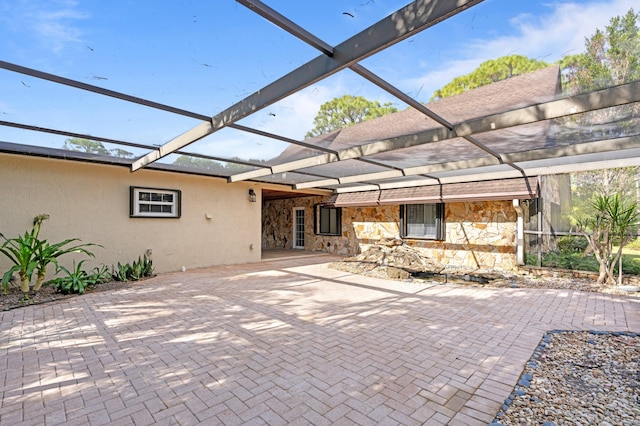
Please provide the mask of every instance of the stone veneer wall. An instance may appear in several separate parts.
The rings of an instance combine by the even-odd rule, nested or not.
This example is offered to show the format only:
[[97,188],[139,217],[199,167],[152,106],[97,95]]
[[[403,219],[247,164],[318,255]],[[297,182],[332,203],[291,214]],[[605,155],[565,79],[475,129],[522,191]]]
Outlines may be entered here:
[[[446,265],[511,270],[516,267],[516,214],[511,201],[485,201],[481,202],[447,203],[445,207],[446,241],[436,241],[405,239],[406,243],[419,250],[426,256]],[[399,206],[355,207],[343,207],[342,212],[342,237],[314,235],[313,220],[313,205],[325,201],[321,196],[268,201],[263,204],[262,246],[267,249],[280,248],[291,249],[293,229],[292,221],[293,209],[297,207],[305,207],[305,250],[322,251],[345,256],[357,254],[384,238],[399,238]]]

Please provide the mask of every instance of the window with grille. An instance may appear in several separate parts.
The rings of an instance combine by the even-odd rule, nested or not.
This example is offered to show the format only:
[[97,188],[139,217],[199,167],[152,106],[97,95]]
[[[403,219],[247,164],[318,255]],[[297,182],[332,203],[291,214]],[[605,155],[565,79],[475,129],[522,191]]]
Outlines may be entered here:
[[181,192],[178,190],[160,189],[136,187],[131,186],[130,189],[130,217],[137,217],[166,218],[176,218],[180,217],[181,211]]

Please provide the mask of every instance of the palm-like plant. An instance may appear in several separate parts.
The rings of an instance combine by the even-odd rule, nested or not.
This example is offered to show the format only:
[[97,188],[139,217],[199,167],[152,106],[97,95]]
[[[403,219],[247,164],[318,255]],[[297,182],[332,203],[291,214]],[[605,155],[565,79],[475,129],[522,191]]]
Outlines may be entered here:
[[58,258],[64,254],[73,253],[83,253],[91,257],[95,257],[93,253],[89,251],[86,247],[92,246],[96,246],[96,244],[80,244],[69,247],[64,247],[75,241],[80,241],[76,238],[69,239],[53,244],[49,244],[46,240],[40,241],[40,244],[35,245],[34,258],[37,264],[37,274],[36,281],[34,285],[34,291],[38,291],[41,287],[44,281],[46,274],[48,265],[53,263],[58,267]]
[[[617,195],[599,195],[591,203],[592,213],[575,219],[579,231],[585,236],[600,265],[600,271],[598,283],[610,282],[615,284],[614,266],[622,256],[622,249],[631,239],[631,231],[636,224],[640,215],[637,203],[633,202],[627,203]],[[614,255],[614,243],[618,244],[618,250]]]
[[35,217],[32,230],[16,238],[9,239],[0,234],[4,241],[0,248],[0,253],[4,254],[14,265],[2,276],[2,284],[4,293],[8,293],[8,284],[13,274],[17,272],[20,278],[20,288],[22,292],[29,293],[30,285],[34,272],[38,273],[34,287],[34,291],[39,291],[44,281],[48,265],[53,263],[58,267],[58,259],[61,255],[71,253],[83,253],[94,258],[94,254],[86,248],[90,246],[96,246],[96,244],[77,244],[70,247],[65,247],[78,240],[77,238],[69,239],[57,243],[51,244],[44,240],[39,240],[39,233],[43,221],[49,218],[49,215],[42,214]]
[[19,236],[15,238],[7,239],[4,235],[0,234],[4,241],[0,248],[0,253],[4,254],[14,265],[3,275],[2,280],[3,290],[5,294],[8,292],[8,284],[13,274],[17,272],[20,278],[20,288],[24,293],[28,293],[31,280],[34,272],[38,266],[38,264],[34,256],[35,249],[38,244],[38,239],[34,237],[33,232],[25,232],[24,236]]

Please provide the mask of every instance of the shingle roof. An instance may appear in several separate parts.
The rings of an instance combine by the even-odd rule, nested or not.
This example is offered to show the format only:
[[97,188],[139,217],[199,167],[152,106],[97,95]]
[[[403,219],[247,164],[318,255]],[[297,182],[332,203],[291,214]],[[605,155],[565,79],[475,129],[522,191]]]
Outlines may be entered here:
[[[531,73],[514,77],[427,104],[428,108],[452,124],[456,124],[463,121],[551,100],[560,90],[560,80],[559,67],[554,65]],[[409,108],[402,111],[364,122],[304,141],[322,147],[337,150],[360,145],[364,143],[410,134],[440,127],[442,126],[413,108]],[[547,125],[543,123],[536,123],[518,127],[518,133],[529,134],[541,139],[545,138]],[[278,162],[299,158],[303,148],[292,146],[278,156]],[[491,138],[501,140],[505,138],[513,142],[514,129],[501,131],[491,132]],[[453,141],[447,141],[450,146],[456,145]],[[464,146],[469,149],[470,145],[466,142]]]

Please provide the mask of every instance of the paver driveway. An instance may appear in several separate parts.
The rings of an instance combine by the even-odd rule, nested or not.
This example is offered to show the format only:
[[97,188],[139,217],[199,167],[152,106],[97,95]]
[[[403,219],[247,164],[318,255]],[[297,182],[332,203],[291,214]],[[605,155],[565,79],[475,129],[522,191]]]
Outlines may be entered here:
[[482,289],[377,280],[328,269],[324,263],[335,259],[327,256],[165,274],[113,294],[96,293],[60,302],[1,313],[0,423],[4,425],[31,424],[323,424],[489,424],[516,382],[523,368],[546,329],[640,330],[639,300],[583,292],[521,289]]

